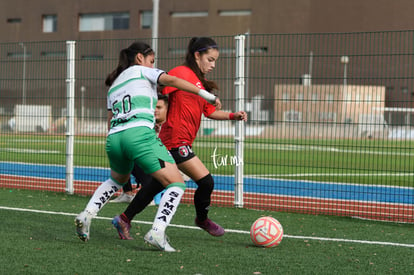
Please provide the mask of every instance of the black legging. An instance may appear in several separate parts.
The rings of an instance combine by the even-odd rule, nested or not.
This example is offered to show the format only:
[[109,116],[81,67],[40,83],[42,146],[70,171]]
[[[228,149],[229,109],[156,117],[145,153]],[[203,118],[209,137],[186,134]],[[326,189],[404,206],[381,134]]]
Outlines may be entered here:
[[[154,196],[165,189],[160,182],[153,178],[151,183],[143,185],[132,201],[124,212],[124,214],[130,221],[139,213],[146,208],[146,207],[152,200]],[[208,175],[197,181],[196,183],[198,187],[194,195],[194,203],[196,210],[196,216],[199,221],[204,221],[208,216],[208,211],[211,200],[211,195],[213,191],[214,186],[214,182],[210,173]]]
[[[152,179],[152,176],[145,174],[145,172],[137,165],[135,163],[133,169],[131,173],[136,179],[137,184],[142,186],[146,185],[150,183]],[[132,191],[132,187],[131,180],[130,178],[127,183],[123,186],[123,191],[124,193]]]
[[126,210],[124,212],[125,216],[131,221],[135,216],[137,214],[141,212],[152,201],[154,196],[163,190],[164,190],[164,188],[161,183],[154,179],[150,176],[152,178],[152,182],[150,184],[146,184],[142,185],[141,189],[138,191],[133,200],[128,206]]

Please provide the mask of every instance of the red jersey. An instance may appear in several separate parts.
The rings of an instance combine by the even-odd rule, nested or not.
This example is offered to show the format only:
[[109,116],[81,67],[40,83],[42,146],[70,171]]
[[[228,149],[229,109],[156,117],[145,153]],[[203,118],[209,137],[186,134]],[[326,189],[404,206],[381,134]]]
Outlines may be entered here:
[[[199,96],[191,93],[179,90],[173,87],[165,87],[161,93],[169,95],[169,103],[167,116],[167,120],[162,126],[159,136],[167,149],[175,148],[184,145],[192,145],[200,126],[201,118],[202,114],[207,117],[217,110],[215,106],[207,102],[206,100]],[[201,82],[193,71],[189,68],[185,66],[178,66],[170,71],[168,74],[174,76],[184,79],[202,89],[204,88]]]

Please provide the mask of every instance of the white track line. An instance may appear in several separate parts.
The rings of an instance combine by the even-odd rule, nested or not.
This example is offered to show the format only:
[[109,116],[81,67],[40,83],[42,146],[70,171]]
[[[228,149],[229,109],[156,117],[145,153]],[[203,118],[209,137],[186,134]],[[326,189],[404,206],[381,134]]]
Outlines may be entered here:
[[0,151],[2,151],[16,153],[24,153],[41,154],[59,154],[62,152],[55,150],[38,150],[34,149],[16,148],[0,148]]
[[[285,151],[311,151],[330,152],[339,153],[362,154],[374,155],[395,156],[414,156],[414,153],[399,152],[379,151],[356,150],[346,149],[340,149],[335,147],[327,146],[305,145],[281,144],[257,143],[245,143],[245,148],[248,149],[274,150]],[[217,144],[213,142],[197,142],[197,140],[194,144],[195,147],[211,148],[214,149],[214,147],[223,148],[234,148],[234,142],[221,142],[218,147]],[[86,140],[78,140],[74,143],[85,144],[105,144],[105,140],[92,140],[94,141]],[[26,139],[20,139],[14,142],[33,143],[44,143],[46,140]],[[26,149],[11,148],[1,149],[4,150],[8,150],[13,152],[20,153]],[[52,141],[55,143],[62,143],[66,141],[60,140],[58,141]],[[42,151],[47,151],[45,150],[39,150]]]
[[[302,177],[323,176],[340,176],[345,177],[343,176],[352,177],[363,177],[361,176],[368,177],[376,176],[381,177],[391,177],[389,176],[398,177],[407,177],[414,176],[414,173],[391,173],[385,172],[387,173],[383,173],[379,172],[381,173],[309,173],[287,174],[268,174],[260,175],[260,177]],[[258,175],[252,175],[246,175],[246,177],[258,177]]]
[[[244,145],[245,149],[259,149],[269,151],[269,150],[290,151],[315,151],[324,152],[339,153],[362,154],[372,155],[395,156],[414,156],[414,153],[399,152],[379,151],[358,150],[346,149],[340,149],[335,147],[327,146],[302,145],[284,144],[255,143],[249,143],[245,142]],[[198,142],[196,141],[193,147],[197,147],[210,148],[214,149],[216,147],[219,149],[227,148],[227,149],[236,147],[233,142],[222,142],[218,144],[211,142]]]
[[[354,243],[374,245],[380,245],[401,247],[405,247],[414,248],[414,244],[395,243],[389,242],[384,242],[361,240],[344,239],[334,238],[315,237],[303,236],[296,236],[284,234],[284,238],[300,239],[309,240],[327,241],[334,242],[341,242]],[[48,211],[31,209],[17,208],[8,207],[4,206],[0,206],[0,209],[14,211],[28,212],[55,215],[72,216],[76,217],[78,215],[74,213],[58,212]],[[170,224],[171,227],[175,227],[180,228],[189,229],[202,230],[195,226],[178,225],[174,224]],[[226,233],[249,234],[251,232],[241,230],[226,229]],[[151,225],[152,222],[134,220],[133,223],[146,224]],[[97,217],[94,219],[107,220],[111,220],[114,218],[102,217]]]

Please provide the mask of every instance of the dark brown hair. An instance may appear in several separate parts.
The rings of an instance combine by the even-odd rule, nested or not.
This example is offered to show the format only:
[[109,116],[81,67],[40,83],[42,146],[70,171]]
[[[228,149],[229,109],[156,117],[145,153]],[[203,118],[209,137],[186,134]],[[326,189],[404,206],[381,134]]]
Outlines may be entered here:
[[105,81],[106,86],[111,86],[112,84],[115,80],[123,71],[129,67],[134,64],[136,55],[140,52],[145,57],[151,54],[154,54],[154,52],[148,44],[141,42],[133,42],[135,43],[131,44],[128,48],[122,49],[119,56],[119,60],[118,65],[115,70],[110,73],[107,77]]
[[168,96],[160,93],[158,93],[158,100],[163,100],[166,106],[168,106]]
[[213,39],[206,37],[193,37],[190,41],[188,47],[185,59],[184,65],[190,68],[195,73],[202,83],[205,89],[210,92],[214,90],[218,90],[218,85],[213,81],[207,80],[204,73],[201,70],[196,62],[195,57],[195,53],[198,52],[202,55],[210,49],[218,49],[217,43]]

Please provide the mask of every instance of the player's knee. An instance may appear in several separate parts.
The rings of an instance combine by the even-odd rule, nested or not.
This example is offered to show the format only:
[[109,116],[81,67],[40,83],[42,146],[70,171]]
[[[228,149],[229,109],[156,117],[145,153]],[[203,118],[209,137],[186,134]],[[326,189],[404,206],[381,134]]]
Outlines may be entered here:
[[176,182],[176,183],[169,184],[166,188],[167,189],[171,187],[175,187],[174,186],[179,188],[183,190],[184,192],[186,188],[186,187],[185,183],[180,182]]
[[214,181],[212,176],[210,175],[212,174],[209,174],[207,175],[196,182],[196,183],[198,186],[200,188],[207,191],[212,192],[214,188]]

